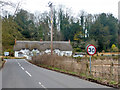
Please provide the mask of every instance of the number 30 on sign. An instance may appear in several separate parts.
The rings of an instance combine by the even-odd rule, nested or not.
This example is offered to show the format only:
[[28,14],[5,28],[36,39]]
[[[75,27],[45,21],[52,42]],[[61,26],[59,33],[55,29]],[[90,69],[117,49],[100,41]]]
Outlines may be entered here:
[[96,47],[94,45],[90,44],[88,46],[87,44],[86,50],[87,48],[87,53],[90,55],[94,55],[96,52]]

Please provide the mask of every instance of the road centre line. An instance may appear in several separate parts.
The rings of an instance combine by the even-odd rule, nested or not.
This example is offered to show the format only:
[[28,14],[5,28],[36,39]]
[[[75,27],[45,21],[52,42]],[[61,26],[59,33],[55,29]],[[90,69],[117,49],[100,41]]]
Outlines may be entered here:
[[18,65],[20,65],[20,64],[17,60]]
[[41,85],[41,82],[38,83]]
[[24,70],[23,66],[22,68],[21,66],[22,70]]
[[19,66],[22,68],[23,71],[24,69],[18,61],[17,61]]
[[[20,66],[22,70],[25,70],[18,61],[17,61],[19,66]],[[28,71],[25,71],[31,78],[32,76]]]
[[47,88],[43,85],[40,85],[44,88]]
[[18,63],[20,67],[22,65]]
[[25,71],[31,78],[32,76],[28,71]]
[[41,82],[39,82],[40,85],[44,88],[46,89],[44,90],[48,90],[44,85],[43,86]]
[[[39,82],[39,85],[46,90],[48,90],[44,85],[43,86],[41,82]],[[22,70],[25,70],[18,61],[17,61]],[[32,76],[28,71],[25,71],[31,78]],[[32,64],[25,60],[24,61],[33,66],[36,67],[36,66]]]

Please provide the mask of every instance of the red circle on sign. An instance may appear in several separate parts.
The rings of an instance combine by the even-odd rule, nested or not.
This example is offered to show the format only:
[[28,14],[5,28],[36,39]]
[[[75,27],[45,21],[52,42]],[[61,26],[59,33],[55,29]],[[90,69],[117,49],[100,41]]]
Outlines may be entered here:
[[[89,55],[94,55],[96,53],[96,47],[94,45],[90,44],[87,48],[87,52]],[[93,46],[95,50],[95,52],[92,54],[89,53],[88,50],[88,48],[91,46]]]

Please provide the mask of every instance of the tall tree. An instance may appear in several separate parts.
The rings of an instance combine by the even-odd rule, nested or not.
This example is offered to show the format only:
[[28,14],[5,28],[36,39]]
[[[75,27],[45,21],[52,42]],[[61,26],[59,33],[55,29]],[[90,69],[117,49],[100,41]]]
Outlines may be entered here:
[[37,31],[36,30],[34,22],[34,18],[33,20],[34,16],[34,15],[30,13],[26,12],[28,11],[22,10],[18,13],[17,14],[15,18],[15,20],[19,26],[24,30],[20,31],[25,37],[26,38],[35,40],[33,39],[35,39],[34,36],[35,36]]
[[107,14],[103,13],[101,14],[100,14],[98,18],[97,18],[95,22],[92,26],[90,30],[90,39],[95,39],[93,40],[98,41],[98,50],[100,51],[110,49],[111,45],[113,44],[117,44],[117,33],[118,29],[117,25],[117,21],[111,14]]
[[17,24],[14,20],[12,16],[9,16],[9,18],[4,18],[2,21],[2,39],[3,51],[10,48],[12,49],[14,44],[14,40],[16,39],[20,39],[19,40],[25,39],[21,33],[18,31],[23,29],[19,26]]

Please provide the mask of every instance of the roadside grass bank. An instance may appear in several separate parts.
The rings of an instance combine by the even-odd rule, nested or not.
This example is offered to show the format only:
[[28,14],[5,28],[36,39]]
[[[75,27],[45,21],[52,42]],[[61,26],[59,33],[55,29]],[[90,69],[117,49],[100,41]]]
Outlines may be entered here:
[[25,59],[25,57],[21,58],[19,57],[15,57],[7,56],[3,56],[4,59]]
[[81,79],[87,80],[93,82],[103,85],[115,88],[119,88],[118,85],[118,83],[114,81],[106,82],[107,81],[100,78],[96,78],[91,75],[92,76],[89,75],[88,77],[86,74],[82,73],[80,74],[75,72],[67,71],[63,69],[58,68],[45,65],[41,64],[36,64],[30,60],[27,61],[33,64],[42,68],[43,68],[54,71],[66,74],[78,77]]
[[0,59],[0,70],[3,68],[6,61],[3,59],[26,59],[24,58],[19,58],[8,56],[1,56]]
[[[117,57],[105,57],[103,58],[101,57],[92,57],[92,64],[91,73],[90,75],[89,64],[89,57],[79,58],[75,59],[70,57],[64,57],[58,56],[52,55],[54,56],[48,55],[44,55],[40,56],[36,56],[32,57],[32,60],[29,60],[29,62],[38,66],[41,67],[51,70],[52,70],[63,73],[68,74],[70,75],[79,77],[79,78],[94,82],[104,85],[116,88],[119,88],[118,75],[118,71],[117,73],[118,67],[118,62]],[[102,61],[101,59],[99,58],[102,58]]]
[[0,71],[2,69],[5,63],[5,59],[4,61],[3,58],[0,58]]

